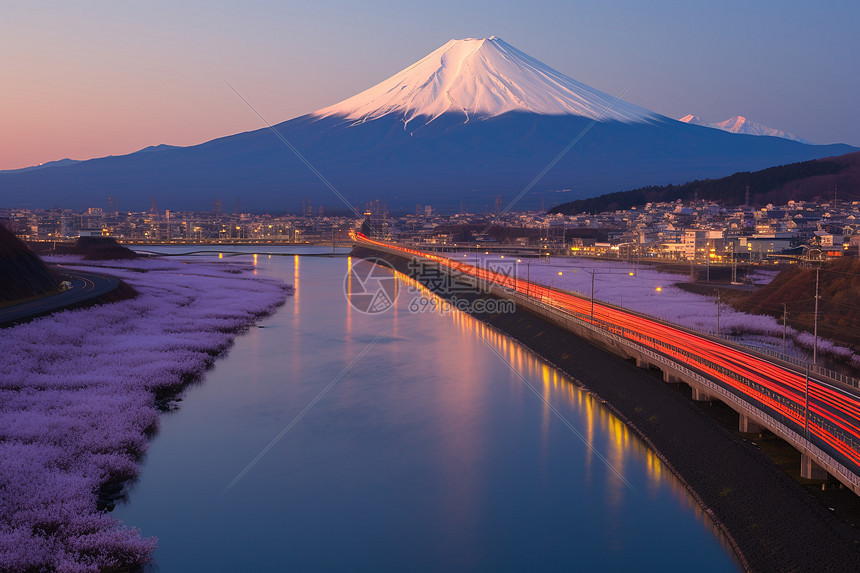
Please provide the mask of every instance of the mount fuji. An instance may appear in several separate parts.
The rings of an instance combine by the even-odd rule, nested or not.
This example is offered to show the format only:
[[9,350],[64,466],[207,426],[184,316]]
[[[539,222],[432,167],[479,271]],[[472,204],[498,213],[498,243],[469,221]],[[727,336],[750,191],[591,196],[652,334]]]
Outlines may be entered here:
[[848,145],[813,146],[778,138],[739,135],[676,121],[596,90],[557,71],[495,37],[479,39],[452,40],[394,76],[342,102],[280,124],[187,147],[156,146],[145,152],[0,174],[0,205],[79,208],[105,205],[109,195],[124,210],[145,210],[153,197],[160,208],[205,210],[219,197],[229,206],[238,197],[244,210],[264,212],[298,211],[304,197],[328,209],[346,211],[347,207],[310,168],[311,164],[350,205],[361,208],[370,200],[382,199],[391,210],[413,210],[416,204],[429,204],[441,211],[490,209],[500,194],[506,203],[529,185],[539,173],[546,172],[515,207],[522,210],[652,184],[677,183],[855,151]]
[[337,117],[360,123],[392,115],[401,120],[406,130],[425,125],[446,114],[461,116],[463,123],[514,112],[561,116],[574,116],[608,121],[641,122],[658,118],[654,113],[609,96],[558,72],[501,40],[493,36],[485,39],[452,40],[416,63],[377,85],[339,103],[315,112],[314,117]]

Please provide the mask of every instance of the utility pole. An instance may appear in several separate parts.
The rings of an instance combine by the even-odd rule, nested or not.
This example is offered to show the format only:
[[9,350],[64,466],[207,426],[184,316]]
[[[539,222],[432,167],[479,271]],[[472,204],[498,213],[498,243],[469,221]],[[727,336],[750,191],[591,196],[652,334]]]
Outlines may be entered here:
[[732,260],[732,284],[737,283],[737,263],[735,255],[734,239],[731,244],[732,248],[731,250]]
[[595,274],[593,271],[591,274],[591,322],[593,325],[594,319],[594,286]]
[[717,306],[717,336],[720,336],[720,314],[721,300],[721,296],[719,290],[717,290],[716,304]]
[[529,296],[530,290],[530,261],[527,261],[527,296]]
[[787,304],[783,303],[784,312],[783,315],[783,354],[787,354],[786,347],[786,339],[787,317]]
[[814,316],[814,337],[813,360],[813,364],[817,364],[818,338],[818,329],[819,307],[819,279],[820,269],[817,267],[816,272],[815,307]]
[[809,367],[808,362],[806,366],[805,387],[805,435],[807,440],[809,440]]
[[705,255],[706,263],[706,282],[709,283],[710,281],[710,241],[708,241]]

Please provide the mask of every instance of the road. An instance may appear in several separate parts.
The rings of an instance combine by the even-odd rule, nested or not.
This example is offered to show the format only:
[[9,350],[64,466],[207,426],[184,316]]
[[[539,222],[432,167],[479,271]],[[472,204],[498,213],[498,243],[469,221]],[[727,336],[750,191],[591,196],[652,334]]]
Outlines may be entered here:
[[119,279],[104,275],[74,271],[63,268],[59,272],[72,283],[71,288],[56,294],[47,296],[12,306],[0,308],[0,325],[5,325],[42,315],[95,299],[112,291],[118,287],[120,283]]
[[856,475],[860,474],[860,393],[857,389],[786,364],[779,364],[738,347],[650,317],[593,301],[589,298],[416,250],[373,240],[359,234],[358,241],[422,257],[482,280],[493,282],[660,353],[695,370],[713,380],[740,398],[784,424],[832,456]]

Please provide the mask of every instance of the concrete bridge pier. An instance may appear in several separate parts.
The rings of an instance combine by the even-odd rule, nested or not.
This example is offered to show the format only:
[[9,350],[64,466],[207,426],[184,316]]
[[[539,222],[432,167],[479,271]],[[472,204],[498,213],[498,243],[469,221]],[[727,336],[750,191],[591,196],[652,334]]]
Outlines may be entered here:
[[692,400],[697,401],[712,401],[713,397],[701,390],[700,390],[693,386],[691,386],[692,394]]
[[742,414],[739,414],[739,426],[738,431],[744,433],[749,433],[758,434],[763,432],[763,427],[759,424],[750,418]]
[[824,480],[828,479],[828,474],[826,470],[814,462],[810,457],[805,454],[801,454],[801,477],[806,479],[815,480]]

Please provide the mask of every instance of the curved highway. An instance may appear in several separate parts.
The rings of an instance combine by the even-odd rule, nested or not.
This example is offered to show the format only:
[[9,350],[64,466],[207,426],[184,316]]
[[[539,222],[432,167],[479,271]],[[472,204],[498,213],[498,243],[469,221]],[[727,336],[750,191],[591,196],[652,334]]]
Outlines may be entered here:
[[46,314],[98,298],[116,289],[120,285],[120,280],[114,277],[104,275],[74,271],[62,269],[61,273],[64,279],[71,282],[71,287],[55,294],[11,306],[0,308],[0,325],[4,325]]
[[596,302],[588,298],[427,253],[370,239],[357,233],[357,241],[428,259],[463,273],[504,287],[636,343],[658,352],[699,372],[740,398],[766,413],[829,454],[856,475],[860,473],[860,396],[856,389],[791,366],[779,364],[740,348],[646,316]]

